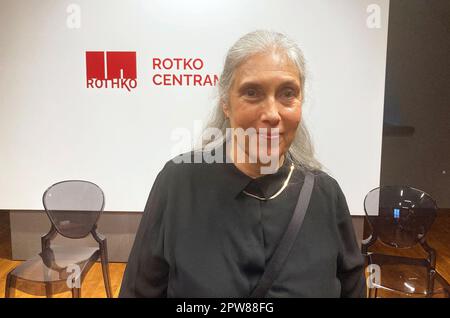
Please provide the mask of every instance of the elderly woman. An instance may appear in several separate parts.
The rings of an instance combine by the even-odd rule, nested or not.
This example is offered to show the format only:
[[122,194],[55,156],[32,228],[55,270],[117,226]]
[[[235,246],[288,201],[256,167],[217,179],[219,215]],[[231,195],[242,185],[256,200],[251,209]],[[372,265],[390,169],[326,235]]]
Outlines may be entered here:
[[[209,147],[216,159],[223,155],[223,160],[203,160],[200,164],[170,160],[158,175],[150,193],[124,276],[120,297],[365,297],[364,262],[357,244],[345,197],[336,180],[320,170],[320,164],[314,157],[312,145],[301,115],[305,83],[305,68],[302,52],[295,43],[282,34],[268,31],[256,31],[243,36],[229,50],[219,84],[219,102],[210,127],[219,129],[229,138],[208,140],[203,150],[189,153],[192,158]],[[251,134],[244,134],[244,138],[238,138],[236,132],[252,130],[256,131],[257,145],[250,143]],[[231,127],[231,135],[224,132]],[[262,152],[267,155],[263,161]],[[264,172],[271,165],[275,167]]]

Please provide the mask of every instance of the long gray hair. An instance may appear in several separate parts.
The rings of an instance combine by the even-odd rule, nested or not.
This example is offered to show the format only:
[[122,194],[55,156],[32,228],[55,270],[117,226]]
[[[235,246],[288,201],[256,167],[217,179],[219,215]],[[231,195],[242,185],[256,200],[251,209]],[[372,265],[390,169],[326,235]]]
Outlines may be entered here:
[[[223,103],[228,103],[229,91],[232,84],[236,68],[253,55],[276,48],[285,52],[288,58],[297,68],[300,75],[301,91],[301,98],[304,99],[305,77],[305,64],[303,54],[301,50],[296,43],[283,34],[271,31],[263,30],[258,30],[247,34],[240,38],[229,50],[227,54],[223,70],[220,77],[218,87],[218,100],[210,120],[205,129],[214,128],[221,130],[222,136],[226,136],[226,129],[230,128],[230,124],[223,111],[222,107]],[[320,170],[322,166],[314,155],[314,150],[309,133],[302,118],[297,129],[293,142],[288,150],[294,162],[301,167],[310,170]],[[201,146],[203,148],[211,143],[219,143],[222,141],[214,139],[212,140],[202,140]]]

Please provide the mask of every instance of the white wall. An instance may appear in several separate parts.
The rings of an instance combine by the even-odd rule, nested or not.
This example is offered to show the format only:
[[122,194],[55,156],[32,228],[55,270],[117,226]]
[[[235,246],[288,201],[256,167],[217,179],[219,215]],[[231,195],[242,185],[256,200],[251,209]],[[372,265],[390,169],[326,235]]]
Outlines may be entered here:
[[[364,195],[379,184],[388,16],[389,0],[331,0],[201,1],[110,1],[2,0],[0,11],[0,91],[0,209],[21,210],[41,210],[41,194],[52,183],[65,179],[87,179],[101,185],[107,197],[106,211],[142,211],[155,176],[172,154],[175,143],[171,138],[171,132],[178,127],[193,129],[195,120],[205,121],[214,101],[214,87],[162,87],[152,84],[152,57],[201,57],[206,64],[199,74],[219,74],[227,50],[242,34],[259,28],[279,30],[296,40],[303,49],[308,63],[309,78],[304,117],[311,130],[319,158],[342,186],[353,214],[361,214]],[[85,51],[135,51],[137,55],[137,88],[131,91],[124,89],[94,89],[86,87]],[[68,28],[66,7],[72,3],[78,4],[81,11],[81,28]],[[373,3],[380,8],[380,28],[368,28],[367,19],[374,14],[366,9]]]

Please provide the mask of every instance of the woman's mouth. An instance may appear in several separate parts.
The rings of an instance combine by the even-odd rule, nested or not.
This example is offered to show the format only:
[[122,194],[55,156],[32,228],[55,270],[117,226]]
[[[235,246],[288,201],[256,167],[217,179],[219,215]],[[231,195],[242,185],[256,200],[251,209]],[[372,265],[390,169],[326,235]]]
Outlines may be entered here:
[[266,132],[262,133],[258,133],[259,138],[261,138],[271,140],[276,140],[280,138],[282,134],[281,133],[273,132]]

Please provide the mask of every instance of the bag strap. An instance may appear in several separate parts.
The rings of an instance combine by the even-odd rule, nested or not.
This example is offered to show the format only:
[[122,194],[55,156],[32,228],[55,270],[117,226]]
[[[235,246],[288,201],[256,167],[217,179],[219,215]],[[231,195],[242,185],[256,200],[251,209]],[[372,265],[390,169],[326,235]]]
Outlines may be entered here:
[[264,298],[268,291],[269,291],[282,268],[290,252],[300,228],[303,222],[310,200],[314,184],[314,176],[309,170],[306,174],[304,183],[300,192],[297,204],[286,231],[269,261],[263,274],[257,285],[249,297],[253,298]]

